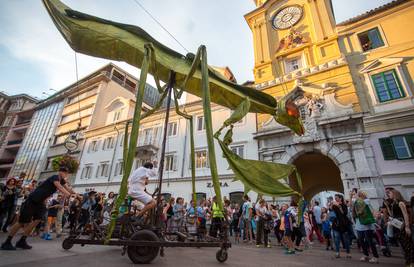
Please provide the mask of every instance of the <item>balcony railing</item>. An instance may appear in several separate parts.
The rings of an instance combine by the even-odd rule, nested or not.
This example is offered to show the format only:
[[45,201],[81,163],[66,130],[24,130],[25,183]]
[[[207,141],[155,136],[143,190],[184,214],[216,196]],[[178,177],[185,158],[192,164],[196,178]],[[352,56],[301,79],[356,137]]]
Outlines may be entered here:
[[29,118],[28,120],[20,121],[16,122],[15,126],[19,126],[25,124],[30,123],[31,120]]
[[13,164],[14,160],[13,158],[7,158],[5,159],[0,159],[0,165],[11,164]]
[[23,139],[19,139],[19,140],[8,141],[7,144],[8,145],[12,145],[21,144],[23,141]]

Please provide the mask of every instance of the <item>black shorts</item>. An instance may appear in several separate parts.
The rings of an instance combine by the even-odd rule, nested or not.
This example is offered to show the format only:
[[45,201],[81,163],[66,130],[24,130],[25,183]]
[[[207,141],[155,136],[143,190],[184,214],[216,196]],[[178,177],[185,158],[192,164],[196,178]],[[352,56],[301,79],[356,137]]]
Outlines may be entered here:
[[45,204],[41,203],[33,202],[32,200],[28,199],[22,204],[20,211],[19,222],[19,223],[24,224],[31,223],[33,219],[34,220],[41,220],[46,212],[46,208]]

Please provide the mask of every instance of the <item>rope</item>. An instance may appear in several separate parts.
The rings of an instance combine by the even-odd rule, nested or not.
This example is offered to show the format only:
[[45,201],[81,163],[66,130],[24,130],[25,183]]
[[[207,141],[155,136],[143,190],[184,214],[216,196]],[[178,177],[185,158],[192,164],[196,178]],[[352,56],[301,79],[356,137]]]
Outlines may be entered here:
[[156,19],[148,10],[144,8],[142,4],[140,4],[138,0],[133,0],[138,6],[154,20],[165,32],[169,35],[188,53],[190,52],[175,38],[173,34],[172,34]]
[[[76,81],[76,89],[78,89],[79,85],[79,80],[78,69],[77,54],[78,53],[74,52],[75,60],[75,65]],[[81,109],[80,100],[79,98],[80,94],[78,94],[78,114],[79,118],[78,129],[80,129],[82,124],[80,123],[82,122],[81,115]]]

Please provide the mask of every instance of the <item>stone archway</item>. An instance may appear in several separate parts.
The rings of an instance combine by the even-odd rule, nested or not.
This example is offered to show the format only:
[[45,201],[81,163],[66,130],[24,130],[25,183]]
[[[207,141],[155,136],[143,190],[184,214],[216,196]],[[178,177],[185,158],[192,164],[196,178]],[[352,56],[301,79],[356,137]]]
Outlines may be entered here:
[[[302,192],[306,200],[310,200],[314,195],[322,191],[330,190],[331,191],[344,192],[343,182],[341,178],[340,170],[333,160],[326,156],[318,152],[307,152],[296,157],[292,162],[296,167],[302,178]],[[290,179],[290,184],[295,188],[297,188],[297,184],[295,184],[294,179]]]

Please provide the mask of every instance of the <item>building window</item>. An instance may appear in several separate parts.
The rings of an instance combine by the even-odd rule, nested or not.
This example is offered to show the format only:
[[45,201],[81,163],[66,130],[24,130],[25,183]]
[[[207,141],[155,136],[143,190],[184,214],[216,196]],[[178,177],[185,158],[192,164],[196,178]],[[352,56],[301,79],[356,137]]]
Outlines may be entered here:
[[168,125],[167,132],[168,136],[176,136],[177,134],[177,122],[172,122],[168,123]]
[[90,165],[86,165],[83,169],[81,175],[81,179],[90,179],[92,177],[92,173],[93,167]]
[[384,46],[384,42],[381,36],[379,29],[377,27],[364,32],[358,34],[358,38],[360,42],[362,49],[364,52],[370,50],[380,47]]
[[98,151],[98,142],[100,141],[96,140],[94,140],[89,144],[88,151],[89,153]]
[[122,134],[120,140],[120,144],[118,145],[122,147],[124,142],[125,134]]
[[378,98],[380,102],[384,102],[405,97],[405,95],[399,79],[395,70],[391,70],[380,73],[371,76]]
[[122,109],[120,110],[114,111],[113,116],[114,114],[113,121],[114,122],[116,122],[120,120],[122,115]]
[[13,118],[12,116],[7,116],[5,120],[4,121],[3,126],[10,126],[11,122],[12,122]]
[[165,171],[176,171],[177,169],[177,156],[174,154],[170,154],[172,155],[166,155],[165,158]]
[[209,168],[208,156],[207,155],[207,150],[200,150],[195,152],[196,160],[196,169],[207,168]]
[[233,203],[242,204],[243,202],[244,192],[240,192],[240,191],[238,192],[231,192],[229,195],[230,202]]
[[205,130],[205,124],[204,117],[202,116],[197,116],[197,131],[201,131]]
[[244,146],[242,145],[238,145],[240,146],[232,146],[231,148],[232,152],[242,158],[244,158]]
[[123,175],[124,166],[123,161],[119,161],[119,163],[118,161],[115,167],[115,171],[114,174],[115,176],[119,176]]
[[402,135],[379,139],[380,144],[382,151],[384,159],[385,160],[405,159],[409,159],[413,158],[414,152],[414,133]]
[[103,146],[104,151],[105,150],[109,150],[113,148],[114,146],[114,141],[115,141],[114,137],[110,136],[112,137],[109,137],[105,138]]
[[201,205],[201,202],[207,199],[207,197],[206,193],[199,192],[197,193],[196,194],[196,203],[197,205]]
[[104,162],[99,165],[97,170],[96,175],[97,178],[102,177],[108,177],[109,173],[109,162]]
[[302,61],[301,57],[295,57],[297,58],[287,59],[285,62],[286,70],[286,74],[297,70],[302,69]]

